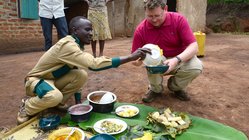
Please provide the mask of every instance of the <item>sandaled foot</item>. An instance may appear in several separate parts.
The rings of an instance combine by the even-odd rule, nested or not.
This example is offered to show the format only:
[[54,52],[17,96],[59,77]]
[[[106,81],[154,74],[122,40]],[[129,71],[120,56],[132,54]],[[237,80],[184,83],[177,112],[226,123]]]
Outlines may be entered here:
[[157,93],[152,91],[153,90],[149,90],[144,96],[142,99],[143,102],[148,103],[152,102],[153,101],[158,97],[161,96],[161,93]]
[[19,110],[17,117],[17,123],[20,124],[21,124],[27,121],[32,117],[26,113],[25,106],[25,102],[26,102],[28,98],[24,98],[23,100],[22,98],[22,103]]

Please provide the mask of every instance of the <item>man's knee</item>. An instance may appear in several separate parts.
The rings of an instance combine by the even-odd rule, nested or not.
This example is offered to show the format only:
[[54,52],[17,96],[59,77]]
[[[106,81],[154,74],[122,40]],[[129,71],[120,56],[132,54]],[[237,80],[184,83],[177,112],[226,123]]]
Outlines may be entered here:
[[202,72],[203,71],[198,69],[194,69],[190,71],[190,75],[195,78],[201,74]]
[[43,97],[46,98],[47,98],[47,102],[46,102],[48,106],[52,107],[56,106],[60,103],[62,102],[63,98],[63,94],[60,92],[56,90],[55,90],[53,91],[52,91],[45,96]]
[[87,72],[83,70],[78,70],[75,72],[78,82],[77,83],[82,86],[87,80],[88,76]]

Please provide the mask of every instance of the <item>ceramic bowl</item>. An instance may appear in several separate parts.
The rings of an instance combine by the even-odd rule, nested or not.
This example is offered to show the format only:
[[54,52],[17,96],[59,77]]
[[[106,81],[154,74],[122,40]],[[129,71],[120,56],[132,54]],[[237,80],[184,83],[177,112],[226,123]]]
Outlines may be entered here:
[[99,102],[99,103],[104,104],[111,103],[113,100],[113,96],[111,92],[106,92],[101,98]]
[[76,127],[65,127],[66,128],[62,128],[54,131],[50,134],[49,133],[48,140],[65,140],[65,139],[69,134],[72,130],[74,128],[75,130],[75,131],[71,136],[69,139],[72,140],[85,140],[85,133],[80,129]]
[[[117,98],[115,94],[111,92],[107,91],[96,91],[92,92],[87,95],[87,99],[89,102],[89,104],[93,106],[93,111],[96,112],[103,113],[107,113],[113,111],[114,107],[114,104]],[[100,103],[101,98],[106,94],[107,92],[110,96],[111,94],[112,100],[110,102],[106,103]],[[109,97],[108,98],[109,100]]]
[[90,119],[90,115],[93,108],[91,105],[77,104],[72,106],[68,109],[68,113],[70,114],[71,118],[72,121],[77,122],[81,122],[86,121]]
[[52,116],[44,117],[40,118],[39,121],[39,125],[40,129],[44,130],[45,131],[51,130],[56,128],[60,123],[61,118],[59,117],[61,116],[55,115],[50,115]]
[[89,140],[114,140],[116,139],[112,136],[108,134],[100,134],[96,135],[90,138]]

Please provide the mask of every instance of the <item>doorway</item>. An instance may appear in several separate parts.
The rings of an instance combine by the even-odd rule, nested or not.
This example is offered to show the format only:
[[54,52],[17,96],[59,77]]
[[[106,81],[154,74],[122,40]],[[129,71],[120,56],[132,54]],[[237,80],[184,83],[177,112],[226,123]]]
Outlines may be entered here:
[[168,10],[168,11],[173,12],[177,12],[176,9],[176,5],[177,1],[176,3],[177,0],[167,0]]

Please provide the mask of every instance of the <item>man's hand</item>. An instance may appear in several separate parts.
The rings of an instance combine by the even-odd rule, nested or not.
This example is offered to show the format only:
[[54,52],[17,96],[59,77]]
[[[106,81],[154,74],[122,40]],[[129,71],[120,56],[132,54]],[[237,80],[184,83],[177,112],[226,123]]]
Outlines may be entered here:
[[142,60],[135,60],[137,61],[133,61],[132,64],[135,66],[141,66],[142,64]]
[[141,61],[141,60],[145,59],[146,55],[146,53],[147,53],[151,54],[151,50],[147,48],[138,48],[136,51],[131,54],[130,58],[132,61],[137,60]]
[[163,74],[168,74],[169,73],[173,70],[174,70],[176,66],[177,66],[179,61],[178,62],[177,58],[173,57],[173,58],[165,60],[163,63],[164,65],[168,65],[169,67],[169,69]]
[[120,64],[123,64],[128,62],[137,60],[139,61],[143,60],[146,56],[146,52],[147,53],[151,54],[151,50],[147,48],[140,48],[138,49],[134,52],[128,56],[126,56],[120,57],[120,62],[121,60]]

